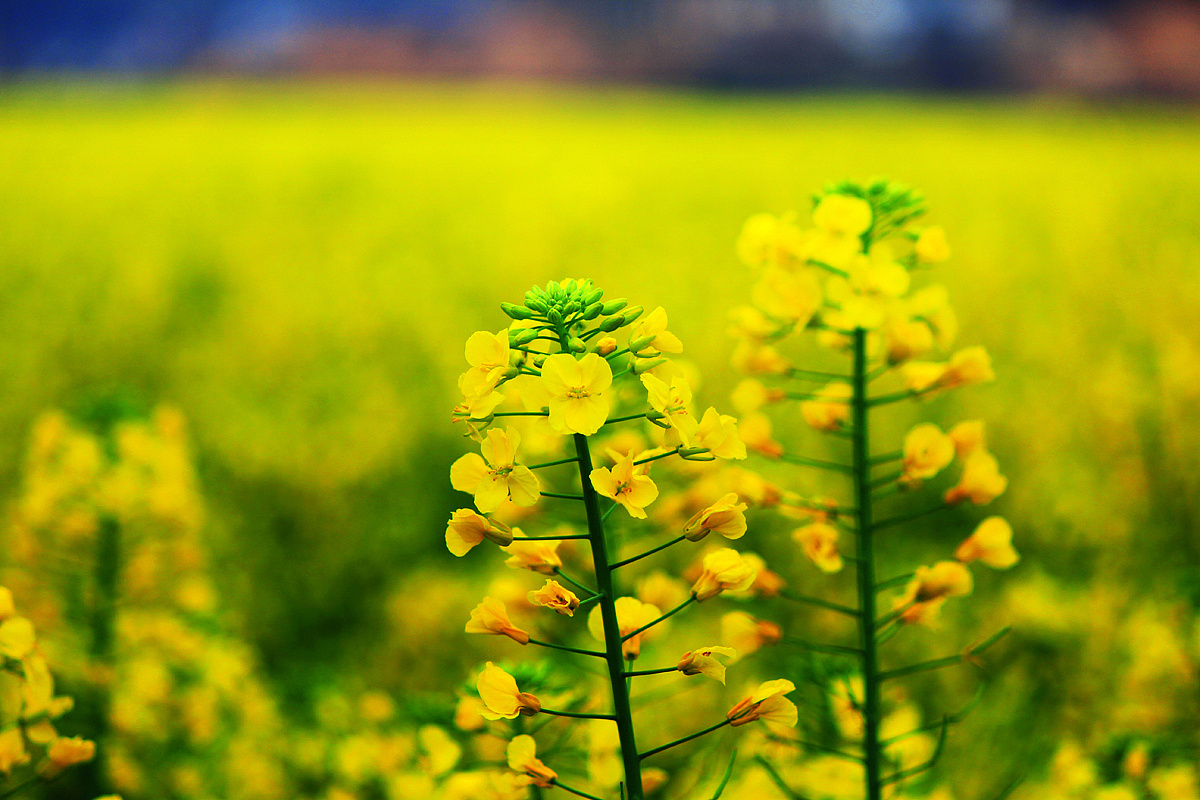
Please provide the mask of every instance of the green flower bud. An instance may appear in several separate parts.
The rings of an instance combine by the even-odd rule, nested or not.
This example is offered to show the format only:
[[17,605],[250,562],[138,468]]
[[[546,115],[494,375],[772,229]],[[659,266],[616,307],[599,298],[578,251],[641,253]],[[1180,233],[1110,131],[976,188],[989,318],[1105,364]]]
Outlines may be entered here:
[[603,296],[603,290],[596,288],[598,289],[589,289],[588,291],[581,293],[582,302],[585,306],[589,306],[600,301]]
[[510,343],[515,345],[522,346],[528,344],[537,338],[540,332],[535,329],[520,329],[510,333]]
[[561,287],[565,295],[569,296],[574,294],[577,287],[577,280],[572,278],[566,280]]
[[626,306],[628,302],[627,299],[622,298],[608,301],[603,304],[601,313],[606,316],[610,316],[617,313]]
[[641,363],[635,362],[633,370],[634,374],[641,374],[663,364],[667,363],[667,359],[663,357],[652,358]]
[[527,307],[543,315],[547,314],[549,310],[549,305],[544,300],[537,298],[532,298],[526,297],[526,303]]
[[648,346],[652,344],[655,338],[655,335],[649,335],[630,340],[628,347],[631,352],[636,353],[647,348]]
[[572,352],[581,353],[586,351],[587,347],[583,340],[572,335],[568,340],[568,347]]
[[562,315],[557,307],[553,307],[548,310],[547,315],[548,320],[556,326],[562,323]]
[[527,320],[532,319],[533,314],[528,308],[505,302],[501,304],[501,309],[506,315],[515,320]]
[[602,308],[602,303],[596,302],[587,306],[583,313],[583,320],[591,320],[596,318],[600,315]]
[[614,317],[609,317],[601,321],[597,327],[600,330],[607,333],[615,331],[621,327],[623,323],[623,320],[621,316],[616,316]]
[[631,323],[641,316],[644,311],[644,308],[640,306],[634,306],[623,313],[622,318],[622,325],[626,325]]

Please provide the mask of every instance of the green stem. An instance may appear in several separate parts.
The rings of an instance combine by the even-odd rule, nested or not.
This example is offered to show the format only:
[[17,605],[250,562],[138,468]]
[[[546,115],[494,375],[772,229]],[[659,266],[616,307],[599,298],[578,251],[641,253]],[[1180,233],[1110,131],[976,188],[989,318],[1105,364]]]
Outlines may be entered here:
[[588,800],[604,800],[596,796],[563,784],[558,778],[555,778],[549,782],[554,786],[581,797],[588,798]]
[[631,671],[625,673],[627,677],[645,676],[646,675],[663,674],[678,671],[678,667],[667,667],[665,668],[651,669],[647,670]]
[[519,412],[494,412],[492,416],[497,417],[524,416],[548,416],[548,411],[542,411],[532,412],[530,411],[523,411]]
[[879,743],[880,713],[880,686],[876,636],[876,602],[870,469],[869,409],[872,403],[867,393],[868,373],[865,329],[856,328],[853,335],[852,426],[858,437],[853,442],[853,476],[857,508],[858,548],[857,581],[859,600],[859,622],[864,688],[863,720],[864,724],[863,748],[865,763],[865,800],[881,800],[883,786],[881,770],[882,750]]
[[553,461],[533,465],[529,465],[529,470],[537,469],[569,463],[573,463],[577,460],[574,456]]
[[635,562],[660,551],[669,547],[686,539],[686,535],[681,535],[676,538],[656,547],[632,557],[623,560],[610,565],[610,569],[614,569]]
[[876,523],[875,528],[878,529],[904,523],[921,517],[951,507],[947,504],[943,503],[934,507],[889,518]]
[[835,380],[839,380],[846,383],[851,377],[838,373],[818,371],[792,367],[787,373],[789,377],[808,377]]
[[587,592],[589,596],[593,595],[598,593],[563,573],[559,567],[554,569],[555,574],[581,591]]
[[876,584],[875,588],[877,592],[883,591],[887,589],[906,584],[915,576],[915,572],[908,572],[883,581]]
[[676,746],[682,744],[719,729],[730,724],[731,720],[727,718],[716,724],[702,730],[660,746],[640,754],[640,759],[644,759],[663,751]]
[[857,609],[852,608],[818,598],[794,593],[788,590],[780,590],[778,595],[795,602],[806,603],[856,618],[860,615]]
[[853,468],[842,464],[785,453],[779,457],[785,462],[803,466],[808,466],[848,474],[853,472]]
[[623,642],[639,634],[656,625],[685,608],[697,600],[693,595],[679,605],[650,622],[621,637],[621,641]]
[[608,669],[610,686],[613,696],[614,717],[617,726],[626,782],[630,800],[643,800],[640,761],[636,744],[629,695],[624,676],[625,668],[620,630],[615,607],[616,595],[599,504],[599,497],[591,483],[590,476],[593,466],[586,436],[575,433],[574,437],[598,591],[603,595],[599,601],[605,646],[604,655]]
[[844,646],[810,642],[806,640],[795,637],[786,637],[785,641],[792,643],[814,652],[820,652],[830,654],[850,656],[856,658],[861,658],[863,654],[862,650],[858,648],[848,647]]
[[884,486],[899,479],[904,475],[904,471],[900,470],[886,475],[874,480],[869,483],[869,487],[873,490]]
[[760,765],[774,784],[789,800],[805,800],[805,798],[790,788],[772,764],[761,755],[756,755],[755,760]]
[[873,466],[878,466],[902,459],[904,456],[904,452],[902,450],[898,450],[876,456],[870,459],[870,464]]
[[555,716],[584,719],[588,719],[611,720],[616,718],[613,715],[607,714],[596,714],[560,711],[543,708],[539,712]]
[[527,536],[514,537],[512,541],[554,541],[578,539],[586,539],[589,537],[585,534],[572,534],[570,535]]
[[667,452],[642,459],[634,461],[632,465],[636,466],[672,456],[678,454],[678,448],[676,448]]
[[[91,611],[91,656],[95,665],[109,672],[115,661],[118,598],[122,555],[122,533],[119,521],[111,515],[105,515],[100,519],[96,537],[93,605]],[[89,737],[101,745],[96,756],[83,769],[84,780],[92,797],[111,794],[102,746],[110,729],[111,693],[106,685],[97,686]]]
[[642,418],[646,417],[646,412],[623,416],[606,420],[603,425],[605,426],[616,423]]
[[529,643],[553,649],[584,655],[599,657],[606,657],[605,653],[580,649],[537,640],[530,638]]
[[[577,500],[584,500],[584,496],[580,495],[560,493],[544,492],[539,493],[544,497]],[[563,537],[555,537],[559,539]]]

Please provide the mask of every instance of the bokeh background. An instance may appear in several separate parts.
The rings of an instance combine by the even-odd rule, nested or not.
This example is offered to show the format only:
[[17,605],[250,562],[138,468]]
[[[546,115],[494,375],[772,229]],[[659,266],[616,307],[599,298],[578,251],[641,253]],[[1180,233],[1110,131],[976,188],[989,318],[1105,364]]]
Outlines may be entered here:
[[[435,722],[480,660],[503,654],[494,641],[465,641],[461,623],[499,567],[497,559],[454,559],[443,547],[444,519],[465,500],[450,489],[446,469],[467,447],[448,419],[468,334],[505,326],[498,304],[550,279],[581,275],[648,308],[663,304],[701,375],[700,399],[726,408],[733,384],[726,314],[748,296],[753,277],[734,257],[734,239],[750,213],[809,209],[811,194],[832,179],[887,176],[921,188],[955,252],[938,270],[962,321],[961,343],[988,346],[999,380],[930,405],[936,422],[982,416],[1012,488],[995,506],[1015,527],[1021,566],[979,583],[971,608],[925,641],[929,648],[965,645],[987,624],[1011,622],[993,692],[954,738],[935,779],[971,798],[1027,773],[1030,797],[1087,797],[1118,780],[1131,747],[1140,741],[1163,768],[1197,764],[1200,442],[1200,9],[1187,2],[648,0],[641,2],[123,2],[6,3],[0,16],[0,492],[9,509],[0,556],[4,576],[82,700],[73,732],[120,737],[101,773],[60,785],[64,797],[116,786],[128,797],[330,796],[350,756],[326,757],[366,725]],[[83,653],[97,523],[86,515],[104,449],[138,460],[168,499],[120,506],[140,530],[124,564],[146,557],[125,596],[146,601],[119,618],[118,663],[133,696],[108,723],[86,701],[90,675],[66,663]],[[893,553],[930,560],[962,531],[915,527]],[[971,680],[941,677],[918,692],[924,708],[970,696]],[[764,517],[761,554],[790,560],[787,531]],[[183,757],[174,730],[212,733]],[[789,578],[821,588],[798,560]],[[185,666],[219,651],[219,668]],[[401,785],[389,797],[425,796]]]

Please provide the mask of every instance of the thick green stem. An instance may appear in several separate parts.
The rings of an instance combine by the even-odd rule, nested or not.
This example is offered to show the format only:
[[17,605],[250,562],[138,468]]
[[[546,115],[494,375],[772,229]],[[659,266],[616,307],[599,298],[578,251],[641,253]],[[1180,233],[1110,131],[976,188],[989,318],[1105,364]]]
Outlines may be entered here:
[[853,334],[852,427],[856,434],[853,444],[853,477],[857,510],[858,546],[857,579],[859,602],[859,621],[864,691],[863,717],[864,725],[863,748],[865,764],[865,800],[881,800],[883,787],[881,749],[879,743],[880,711],[880,680],[876,636],[876,601],[871,488],[871,464],[869,430],[869,410],[871,403],[867,395],[868,373],[865,329],[857,328]]
[[602,596],[599,602],[605,645],[605,656],[613,698],[613,709],[618,732],[629,800],[643,800],[641,772],[632,719],[632,712],[625,676],[622,641],[615,605],[616,598],[598,496],[590,480],[592,463],[586,435],[575,434],[574,439],[587,518],[589,535],[598,591]]

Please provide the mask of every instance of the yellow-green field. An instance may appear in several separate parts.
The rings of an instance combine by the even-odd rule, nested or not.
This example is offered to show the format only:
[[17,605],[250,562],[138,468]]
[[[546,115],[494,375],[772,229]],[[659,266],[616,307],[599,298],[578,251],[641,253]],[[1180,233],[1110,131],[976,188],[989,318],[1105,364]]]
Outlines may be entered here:
[[[928,404],[926,417],[945,424],[980,416],[1011,485],[994,510],[1011,520],[1023,561],[1011,572],[980,577],[969,610],[949,615],[941,630],[905,645],[913,655],[953,652],[1006,622],[1014,626],[978,710],[953,732],[933,783],[971,800],[1027,773],[1026,797],[1109,797],[1040,787],[1065,772],[1092,769],[1113,785],[1132,742],[1146,742],[1153,765],[1196,764],[1200,583],[1200,111],[1172,106],[1095,106],[1057,100],[750,97],[662,91],[533,89],[514,85],[15,85],[0,93],[0,495],[17,505],[35,419],[54,408],[79,418],[170,404],[185,416],[207,520],[199,527],[230,637],[246,641],[281,718],[328,732],[352,727],[339,703],[370,689],[392,692],[406,721],[433,722],[484,659],[512,658],[512,650],[462,633],[463,622],[500,566],[498,558],[453,559],[444,547],[445,518],[465,500],[450,488],[447,469],[468,446],[450,422],[467,335],[507,325],[497,306],[548,280],[577,275],[648,308],[662,305],[704,380],[697,397],[725,409],[738,376],[729,367],[728,310],[749,298],[753,276],[733,254],[741,223],[756,211],[809,211],[811,194],[833,179],[886,176],[920,188],[954,252],[937,270],[961,319],[961,345],[987,345],[998,380]],[[898,562],[934,558],[970,524],[964,514],[955,530],[904,528],[882,545]],[[966,674],[932,677],[910,688],[927,719],[968,702],[977,680]],[[128,798],[270,796],[228,786],[211,796],[172,772],[175,783],[124,790]],[[57,586],[70,561],[41,574],[6,542],[0,565]],[[778,523],[752,548],[771,559],[795,547]],[[312,776],[289,796],[373,798],[368,791],[338,796]],[[879,434],[897,441],[917,413],[901,412]],[[422,797],[420,788],[392,787],[390,800]],[[48,641],[56,636],[53,614],[38,629]],[[1071,762],[1074,743],[1094,765]],[[796,583],[820,591],[815,571]]]

